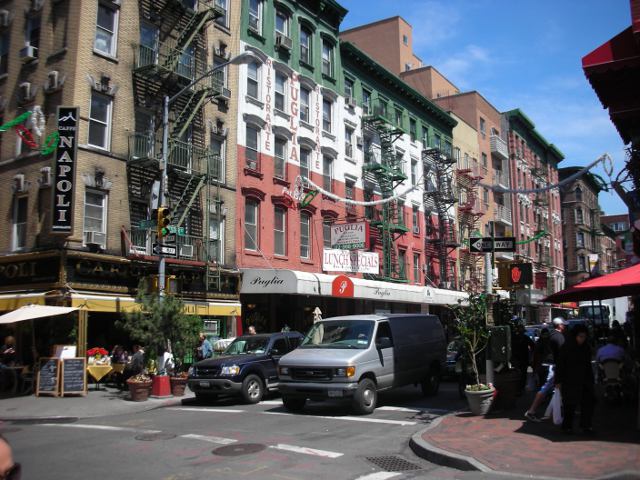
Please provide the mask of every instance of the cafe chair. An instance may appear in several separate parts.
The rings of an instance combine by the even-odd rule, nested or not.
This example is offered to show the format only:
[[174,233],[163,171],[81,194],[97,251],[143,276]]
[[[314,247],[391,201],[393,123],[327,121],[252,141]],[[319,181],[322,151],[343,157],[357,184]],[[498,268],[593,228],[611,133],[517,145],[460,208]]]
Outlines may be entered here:
[[33,371],[30,366],[25,366],[21,373],[21,386],[20,395],[30,395],[33,393],[35,380]]

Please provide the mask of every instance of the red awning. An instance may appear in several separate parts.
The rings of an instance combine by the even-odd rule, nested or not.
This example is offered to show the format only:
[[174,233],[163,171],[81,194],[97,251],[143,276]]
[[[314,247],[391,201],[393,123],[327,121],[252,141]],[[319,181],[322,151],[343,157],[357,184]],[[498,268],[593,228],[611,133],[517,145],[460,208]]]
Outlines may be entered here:
[[582,58],[582,65],[587,77],[594,73],[601,73],[610,70],[615,70],[627,67],[634,67],[640,65],[640,48],[636,41],[632,27],[629,27]]
[[544,299],[545,302],[555,303],[569,301],[598,300],[609,298],[614,298],[640,294],[640,264],[623,269],[619,271],[588,280],[574,286],[551,295]]

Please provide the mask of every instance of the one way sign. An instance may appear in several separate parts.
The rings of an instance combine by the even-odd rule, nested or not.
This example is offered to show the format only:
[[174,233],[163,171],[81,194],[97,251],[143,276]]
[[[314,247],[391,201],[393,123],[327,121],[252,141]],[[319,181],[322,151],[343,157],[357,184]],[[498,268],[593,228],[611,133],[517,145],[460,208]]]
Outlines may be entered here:
[[515,252],[516,248],[516,241],[515,237],[501,237],[497,238],[487,237],[482,238],[469,238],[470,252],[475,253],[489,253],[493,251],[500,252]]

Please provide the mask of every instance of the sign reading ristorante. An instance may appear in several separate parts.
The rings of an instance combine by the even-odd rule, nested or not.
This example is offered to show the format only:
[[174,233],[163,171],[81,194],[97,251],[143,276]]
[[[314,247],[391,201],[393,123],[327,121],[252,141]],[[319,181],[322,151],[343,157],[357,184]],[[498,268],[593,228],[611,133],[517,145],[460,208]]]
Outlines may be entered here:
[[59,106],[57,112],[58,128],[60,139],[55,156],[55,180],[53,191],[52,233],[68,235],[73,234],[73,212],[76,162],[77,152],[79,107],[65,107]]

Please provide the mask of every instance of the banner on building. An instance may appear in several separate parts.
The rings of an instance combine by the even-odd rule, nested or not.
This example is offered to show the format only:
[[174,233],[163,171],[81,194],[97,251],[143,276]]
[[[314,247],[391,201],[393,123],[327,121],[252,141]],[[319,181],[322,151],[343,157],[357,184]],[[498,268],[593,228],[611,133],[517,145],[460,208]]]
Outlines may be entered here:
[[331,245],[332,249],[349,250],[365,250],[369,248],[369,223],[364,221],[360,222],[337,224],[331,224]]
[[55,153],[55,181],[53,188],[52,233],[68,235],[73,234],[73,215],[74,195],[78,132],[79,107],[64,107],[60,106],[57,110],[57,120],[60,139]]
[[378,275],[380,270],[380,261],[379,254],[374,252],[369,252],[329,249],[324,249],[323,254],[323,271],[328,272],[339,272],[362,273],[373,274]]

